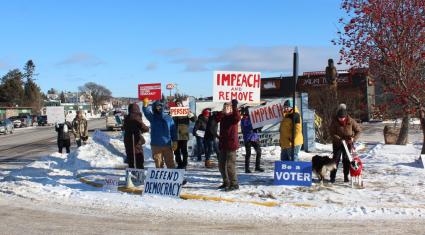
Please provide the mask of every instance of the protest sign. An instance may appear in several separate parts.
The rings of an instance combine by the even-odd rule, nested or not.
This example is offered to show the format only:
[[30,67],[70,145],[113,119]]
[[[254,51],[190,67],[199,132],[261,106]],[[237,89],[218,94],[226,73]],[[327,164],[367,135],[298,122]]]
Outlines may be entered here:
[[164,196],[171,197],[179,197],[181,190],[184,177],[185,169],[176,169],[154,168],[148,168],[147,175],[144,186],[144,195],[147,194]]
[[103,186],[105,190],[113,192],[117,192],[120,179],[120,177],[118,176],[113,176],[107,175],[104,180],[105,182],[104,186]]
[[280,122],[283,118],[283,103],[279,100],[280,101],[276,101],[266,104],[268,105],[253,107],[254,108],[249,108],[249,114],[253,129],[258,128],[266,125],[273,124]]
[[222,71],[215,71],[213,81],[213,102],[227,102],[236,99],[242,103],[260,103],[260,94],[261,74],[258,72],[244,72]]
[[312,182],[312,166],[311,162],[305,162],[283,161],[275,161],[274,181],[274,185],[280,185],[303,186],[311,186]]
[[175,84],[171,83],[167,84],[166,83],[166,88],[167,90],[171,90],[175,88]]
[[[130,168],[126,168],[126,181],[131,180],[131,184],[136,187],[143,185],[146,177],[145,174],[145,170],[143,169]],[[130,182],[127,182],[127,186],[129,183]]]
[[170,115],[173,117],[184,116],[188,116],[189,112],[189,107],[171,107],[170,110]]
[[144,100],[142,99],[147,98],[150,100],[159,100],[162,98],[161,87],[161,83],[155,83],[153,84],[139,84],[138,87],[138,92],[139,100]]
[[50,124],[60,123],[64,123],[65,119],[64,106],[50,106],[46,107],[47,122]]

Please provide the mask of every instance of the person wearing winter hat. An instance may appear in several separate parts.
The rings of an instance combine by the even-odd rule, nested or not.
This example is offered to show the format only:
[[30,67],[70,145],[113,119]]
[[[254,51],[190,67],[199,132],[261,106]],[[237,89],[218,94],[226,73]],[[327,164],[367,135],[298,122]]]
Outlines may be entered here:
[[[196,143],[197,161],[202,161],[202,154],[205,153],[205,144],[204,140],[206,128],[210,114],[210,110],[207,108],[202,110],[202,112],[198,117],[195,123],[192,133],[196,138]],[[206,164],[208,159],[207,160],[206,158]]]
[[246,106],[243,110],[243,115],[241,121],[241,128],[243,136],[246,154],[245,157],[245,173],[251,173],[250,167],[251,147],[253,147],[256,153],[256,158],[255,171],[262,172],[264,172],[264,170],[261,166],[261,150],[258,132],[260,132],[261,128],[253,129],[251,121],[249,115],[249,110]]
[[[302,118],[296,106],[294,111],[292,102],[293,101],[289,99],[284,102],[283,113],[283,118],[280,124],[280,141],[279,139],[281,150],[281,161],[299,161],[299,153],[303,144],[302,123]],[[294,144],[294,159],[292,159],[292,138],[293,118],[295,123]]]
[[164,161],[167,168],[175,168],[175,165],[173,151],[177,150],[177,134],[176,127],[172,118],[168,115],[163,112],[163,105],[160,101],[156,101],[149,107],[149,99],[145,98],[143,101],[143,113],[150,123],[151,133],[151,145],[152,153],[155,163],[156,168],[164,168]]
[[[343,170],[344,176],[344,182],[349,182],[348,176],[350,164],[348,156],[342,143],[343,140],[345,140],[347,144],[348,150],[351,151],[353,147],[353,143],[359,138],[361,131],[360,125],[352,118],[348,115],[347,110],[345,104],[340,104],[335,116],[332,120],[330,127],[330,133],[332,137],[333,157],[338,167],[342,155]],[[337,171],[336,169],[330,172],[330,177],[331,183],[334,183],[335,181]]]
[[218,160],[219,158],[219,151],[217,139],[219,137],[218,132],[218,124],[216,120],[218,113],[217,111],[214,111],[210,116],[207,123],[205,135],[204,139],[205,143],[205,152],[206,150],[205,156],[206,160],[205,165],[206,168],[214,168],[215,166],[210,159],[211,156],[213,152],[213,150],[216,154]]
[[[177,168],[180,169],[186,169],[188,162],[188,152],[187,145],[189,138],[189,126],[190,122],[194,122],[196,121],[196,117],[190,110],[187,116],[181,116],[173,117],[173,120],[176,126],[177,130],[177,149],[174,151],[175,159],[177,163]],[[181,99],[178,99],[176,102],[177,107],[183,107],[183,103]]]
[[218,189],[225,189],[225,191],[230,191],[239,189],[239,188],[236,170],[236,151],[239,147],[238,134],[238,124],[241,118],[239,110],[237,109],[238,101],[233,99],[231,103],[228,102],[223,105],[223,111],[218,114],[215,120],[220,123],[219,146],[220,151],[219,160],[219,169],[223,179],[223,183]]
[[64,146],[66,149],[66,153],[70,153],[70,133],[72,130],[72,124],[66,121],[65,122],[60,124],[56,123],[55,125],[55,129],[58,135],[57,137],[58,151],[61,154]]
[[143,144],[146,142],[142,134],[148,132],[149,128],[143,123],[139,105],[137,103],[133,103],[128,105],[128,114],[125,118],[123,123],[124,137],[124,142],[127,159],[128,164],[130,168],[144,169],[144,157]]
[[76,117],[74,119],[72,123],[72,130],[75,137],[76,142],[78,147],[80,147],[82,144],[82,140],[84,144],[87,140],[89,135],[88,134],[88,125],[87,121],[80,110],[79,109],[76,113]]

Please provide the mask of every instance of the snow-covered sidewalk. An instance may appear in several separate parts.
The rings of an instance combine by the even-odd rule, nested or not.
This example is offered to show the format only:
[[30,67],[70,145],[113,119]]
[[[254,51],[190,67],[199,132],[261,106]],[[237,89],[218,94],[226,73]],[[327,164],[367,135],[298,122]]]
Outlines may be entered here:
[[[240,191],[224,192],[216,189],[222,183],[218,169],[205,169],[202,162],[190,162],[187,174],[188,184],[184,186],[182,192],[187,194],[217,197],[234,200],[239,202],[188,200],[137,195],[118,192],[110,192],[82,183],[78,177],[83,177],[94,182],[102,182],[106,175],[121,175],[121,181],[125,182],[124,146],[120,136],[112,138],[98,131],[88,143],[69,155],[54,153],[28,165],[22,169],[11,172],[0,181],[0,192],[4,194],[60,204],[79,205],[86,207],[101,207],[113,211],[134,211],[143,210],[158,214],[162,213],[203,217],[223,217],[232,218],[249,217],[254,220],[272,220],[288,218],[311,218],[332,219],[336,218],[377,219],[423,218],[425,214],[425,172],[416,161],[419,155],[421,145],[396,146],[377,144],[361,154],[365,166],[364,173],[365,189],[352,189],[349,184],[341,183],[342,171],[338,172],[336,184],[328,187],[295,187],[273,186],[273,162],[279,159],[280,148],[276,147],[263,148],[263,156],[266,172],[262,173],[245,174],[242,167],[244,148],[238,150],[238,166]],[[149,135],[145,135],[147,142],[145,149],[146,167],[153,167],[149,142]],[[318,145],[317,153],[326,155],[331,153],[331,145]],[[273,202],[279,206],[267,207],[246,202]],[[315,153],[302,152],[301,159],[308,162]]]

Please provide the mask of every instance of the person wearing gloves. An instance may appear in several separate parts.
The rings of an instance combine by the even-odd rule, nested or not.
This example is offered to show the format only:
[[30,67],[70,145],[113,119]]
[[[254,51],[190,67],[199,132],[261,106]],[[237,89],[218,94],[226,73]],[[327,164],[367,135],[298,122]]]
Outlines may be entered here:
[[[188,152],[187,145],[189,138],[189,126],[190,122],[194,122],[196,121],[196,117],[193,113],[189,111],[189,114],[186,116],[180,117],[182,116],[174,117],[173,120],[177,129],[177,142],[178,140],[177,148],[174,152],[175,157],[177,164],[177,168],[180,169],[186,169],[188,162]],[[179,107],[183,107],[183,103],[180,99],[176,101],[176,105]],[[183,155],[183,160],[182,158]]]
[[80,147],[82,143],[83,140],[84,144],[88,139],[88,126],[87,121],[83,116],[80,110],[78,112],[77,110],[76,116],[73,121],[72,124],[72,130],[75,137],[76,142],[78,147]]
[[[344,176],[344,182],[350,182],[348,177],[350,166],[350,162],[346,151],[342,143],[343,140],[345,140],[349,151],[353,150],[353,143],[359,138],[361,131],[360,125],[352,118],[348,115],[345,104],[340,104],[336,116],[332,120],[330,127],[330,133],[332,137],[333,157],[338,167],[342,155],[343,172]],[[330,179],[331,183],[334,183],[336,177],[337,169],[330,172]]]
[[124,135],[124,142],[126,153],[128,163],[130,168],[144,169],[144,159],[143,144],[146,142],[142,134],[148,132],[149,128],[143,123],[142,118],[142,114],[140,111],[139,104],[133,103],[128,105],[128,115],[125,117],[123,125]]
[[239,111],[237,107],[238,101],[234,99],[231,103],[228,102],[223,105],[223,110],[216,116],[216,121],[220,123],[219,147],[220,151],[219,162],[219,168],[221,175],[223,179],[223,184],[218,188],[226,191],[230,191],[239,189],[238,181],[236,171],[236,151],[239,147],[238,134],[238,124],[241,119]]
[[202,111],[202,112],[198,117],[198,118],[195,123],[192,133],[196,138],[197,161],[202,161],[202,153],[206,153],[205,146],[205,138],[204,140],[206,128],[210,114],[210,110],[207,108]]
[[[299,161],[299,153],[303,144],[302,123],[302,118],[296,106],[294,111],[293,108],[292,100],[287,99],[284,103],[283,112],[283,118],[280,124],[280,141],[279,139],[281,150],[281,161]],[[295,138],[294,143],[295,147],[294,148],[294,159],[292,159],[292,136],[293,118],[295,125],[295,132],[294,134]]]
[[58,148],[58,152],[61,153],[62,153],[64,146],[66,149],[66,153],[70,153],[70,131],[72,131],[72,127],[70,123],[66,121],[65,123],[58,124],[57,122],[55,125],[55,129],[58,135],[57,140]]
[[250,166],[251,148],[252,146],[256,152],[256,156],[255,171],[262,172],[264,172],[264,170],[261,166],[261,149],[260,145],[258,132],[260,132],[261,128],[253,129],[251,121],[249,115],[249,111],[247,106],[243,110],[243,116],[241,120],[241,128],[243,136],[245,147],[246,152],[245,159],[245,173],[252,173],[249,166]]
[[175,165],[173,153],[177,148],[178,145],[177,140],[177,133],[175,125],[173,119],[168,115],[163,113],[163,105],[160,101],[156,101],[150,106],[148,106],[149,102],[148,98],[143,99],[143,112],[146,118],[149,120],[151,129],[151,145],[152,153],[155,163],[156,168],[164,168],[164,161],[167,168],[175,168]]

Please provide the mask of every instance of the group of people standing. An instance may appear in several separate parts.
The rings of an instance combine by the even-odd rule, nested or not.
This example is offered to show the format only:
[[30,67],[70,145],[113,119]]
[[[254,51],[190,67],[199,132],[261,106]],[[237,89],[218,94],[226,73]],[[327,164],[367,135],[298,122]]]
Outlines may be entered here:
[[[212,113],[210,109],[204,109],[197,118],[192,112],[182,117],[172,117],[164,112],[164,106],[160,101],[156,101],[149,105],[149,99],[144,99],[142,111],[146,118],[150,123],[150,128],[145,125],[142,120],[142,115],[138,104],[129,104],[129,113],[124,120],[124,139],[128,163],[131,168],[144,168],[144,155],[142,146],[145,142],[142,134],[150,131],[152,155],[157,168],[171,168],[186,169],[188,162],[188,153],[187,144],[189,140],[189,127],[191,122],[195,123],[192,133],[196,140],[197,146],[196,157],[198,161],[202,161],[202,154],[205,153],[205,168],[215,168],[210,158],[214,151],[218,157],[218,167],[224,183],[218,187],[227,191],[237,190],[239,187],[236,169],[236,152],[239,148],[239,140],[238,136],[239,124],[243,135],[245,150],[245,173],[251,173],[250,162],[252,147],[256,153],[255,166],[254,170],[258,172],[265,171],[261,166],[261,150],[259,133],[261,129],[253,129],[248,108],[244,107],[239,112],[237,99],[224,103],[221,111]],[[292,101],[288,100],[284,102],[283,119],[280,124],[281,161],[298,161],[300,149],[303,144],[302,125],[301,116],[297,108],[293,109]],[[332,127],[335,159],[338,164],[342,153],[344,169],[344,178],[348,177],[348,167],[346,159],[346,154],[340,145],[343,138],[352,144],[358,137],[360,130],[356,122],[348,116],[345,109],[339,109]],[[335,181],[336,169],[331,175],[331,180]],[[176,106],[183,106],[182,101],[177,99]],[[293,122],[295,126],[293,131]]]
[[74,136],[78,148],[79,147],[88,140],[88,126],[87,121],[84,117],[81,111],[77,111],[76,116],[71,123],[67,121],[63,123],[58,124],[57,122],[55,125],[55,129],[58,135],[57,136],[58,152],[62,154],[64,148],[66,149],[66,153],[70,153],[71,139],[71,132]]

